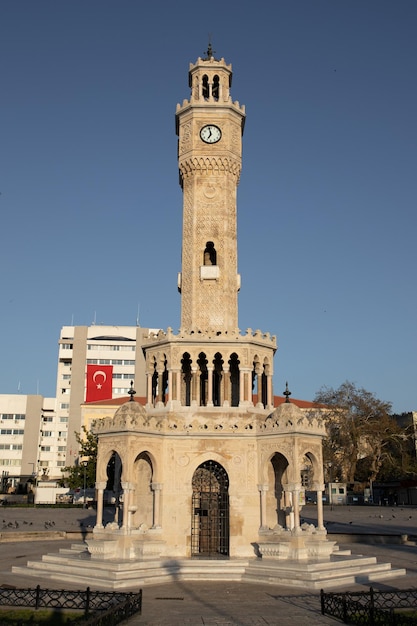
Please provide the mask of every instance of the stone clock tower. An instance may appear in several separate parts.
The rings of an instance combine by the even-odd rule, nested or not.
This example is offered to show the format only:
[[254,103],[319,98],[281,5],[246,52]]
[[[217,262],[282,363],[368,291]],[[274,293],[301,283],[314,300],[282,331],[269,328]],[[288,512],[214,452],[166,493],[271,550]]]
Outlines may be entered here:
[[242,160],[242,139],[245,117],[244,107],[232,101],[230,93],[233,69],[222,60],[215,60],[209,47],[206,58],[189,65],[190,99],[177,106],[176,118],[180,180],[183,191],[183,217],[182,272],[179,276],[178,287],[182,294],[181,326],[184,330],[197,332],[211,330],[221,332],[238,331],[237,296],[240,285],[240,277],[237,272],[237,245],[236,198]]
[[[182,271],[178,282],[182,300],[181,327],[176,335],[171,328],[149,336],[143,346],[146,362],[147,395],[145,404],[134,400],[133,381],[129,399],[109,416],[108,407],[96,406],[97,418],[92,429],[98,436],[96,487],[97,493],[97,518],[92,538],[87,538],[88,556],[83,545],[49,564],[56,578],[120,589],[173,580],[260,581],[314,589],[334,586],[336,577],[345,583],[347,567],[362,575],[374,566],[346,557],[346,563],[332,561],[334,542],[328,542],[323,520],[323,476],[322,443],[326,427],[317,412],[306,413],[288,398],[274,398],[272,388],[273,362],[277,339],[269,334],[249,329],[242,335],[238,327],[237,296],[240,284],[237,265],[236,193],[241,169],[244,108],[230,98],[232,71],[223,59],[215,59],[210,47],[205,57],[189,67],[190,98],[176,108],[180,181],[183,191]],[[307,478],[309,490],[315,492],[317,526],[302,523],[300,514]],[[104,496],[111,475],[116,503],[114,520],[105,519]],[[42,576],[38,569],[27,569],[35,575]]]
[[[140,580],[153,557],[158,577],[170,577],[170,562],[183,575],[221,579],[221,571],[243,566],[224,557],[257,559],[253,546],[270,540],[283,530],[284,552],[294,558],[294,549],[317,551],[317,542],[323,543],[321,445],[325,427],[317,420],[310,420],[294,403],[287,402],[274,410],[272,382],[276,337],[258,330],[239,331],[237,298],[240,285],[237,263],[237,191],[242,163],[242,139],[245,117],[245,108],[231,98],[232,68],[222,59],[215,59],[210,46],[205,56],[189,66],[190,97],[176,108],[179,171],[183,197],[182,269],[177,281],[181,296],[181,327],[176,334],[171,328],[149,336],[143,346],[146,362],[147,394],[145,407],[132,399],[121,406],[112,418],[97,420],[95,428],[99,438],[97,469],[98,512],[93,541],[88,543],[91,554],[137,559]],[[312,489],[317,489],[319,531],[303,543],[299,511],[302,472],[308,463]],[[113,458],[115,467],[122,467],[123,511],[114,523],[104,527],[102,503],[108,464]],[[295,544],[291,543],[291,528],[296,534]],[[283,554],[274,542],[274,554]],[[215,559],[223,559],[220,570]]]

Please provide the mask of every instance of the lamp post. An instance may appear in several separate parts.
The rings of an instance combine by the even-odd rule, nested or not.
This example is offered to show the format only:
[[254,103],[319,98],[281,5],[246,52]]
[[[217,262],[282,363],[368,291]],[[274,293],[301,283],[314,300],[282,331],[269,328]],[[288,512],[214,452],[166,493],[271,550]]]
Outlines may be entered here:
[[88,463],[87,459],[82,461],[83,469],[84,488],[83,509],[84,508],[85,510],[86,506],[86,471]]

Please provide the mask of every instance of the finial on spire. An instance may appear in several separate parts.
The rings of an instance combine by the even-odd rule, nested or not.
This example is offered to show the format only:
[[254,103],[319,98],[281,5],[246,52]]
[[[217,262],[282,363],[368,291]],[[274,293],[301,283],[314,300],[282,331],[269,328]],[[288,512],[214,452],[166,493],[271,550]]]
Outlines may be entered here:
[[209,60],[214,57],[215,52],[212,47],[211,40],[211,35],[209,35],[209,39],[208,46],[206,53],[205,52],[206,56],[204,60]]
[[128,400],[134,402],[134,396],[136,393],[136,392],[133,388],[133,381],[131,381],[130,386],[130,388],[128,392],[128,395],[130,395],[130,400]]
[[292,395],[290,391],[289,390],[288,386],[288,382],[286,382],[286,387],[284,392],[283,393],[283,394],[286,398],[285,403],[290,403],[289,396]]

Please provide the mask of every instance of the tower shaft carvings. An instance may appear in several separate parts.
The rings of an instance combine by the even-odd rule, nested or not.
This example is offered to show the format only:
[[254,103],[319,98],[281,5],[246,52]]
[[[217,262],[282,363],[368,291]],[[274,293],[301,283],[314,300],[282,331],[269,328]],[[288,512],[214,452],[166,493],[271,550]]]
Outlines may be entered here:
[[238,312],[237,295],[241,284],[237,269],[237,187],[241,170],[242,150],[242,135],[245,116],[244,107],[231,100],[230,89],[232,73],[230,64],[210,58],[190,64],[189,77],[191,97],[178,106],[176,112],[180,182],[183,189],[183,226],[182,269],[178,286],[181,293],[181,328],[189,332],[226,331],[238,331]]
[[206,59],[199,59],[189,67],[190,98],[176,108],[176,127],[178,138],[178,164],[183,197],[182,269],[177,284],[181,294],[181,327],[178,334],[174,334],[171,328],[149,336],[143,347],[146,360],[147,390],[147,406],[162,410],[165,406],[188,415],[188,407],[194,410],[226,410],[246,407],[271,408],[273,404],[273,357],[276,350],[276,338],[257,330],[247,329],[246,335],[241,335],[238,326],[238,292],[241,284],[237,267],[237,193],[242,161],[242,138],[245,116],[244,107],[230,98],[232,69],[223,59],[217,60],[208,52]]

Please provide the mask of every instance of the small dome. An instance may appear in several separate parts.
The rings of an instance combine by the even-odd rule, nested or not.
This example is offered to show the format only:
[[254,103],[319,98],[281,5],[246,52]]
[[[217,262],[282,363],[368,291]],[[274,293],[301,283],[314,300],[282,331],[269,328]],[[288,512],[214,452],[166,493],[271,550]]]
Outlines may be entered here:
[[145,408],[137,401],[132,401],[128,400],[118,408],[114,415],[114,420],[117,420],[121,418],[125,419],[129,417],[136,419],[140,417],[145,418],[147,415]]
[[293,403],[289,402],[285,402],[281,404],[269,415],[267,419],[271,419],[277,422],[288,423],[286,422],[290,421],[295,424],[298,419],[305,417],[301,409]]

